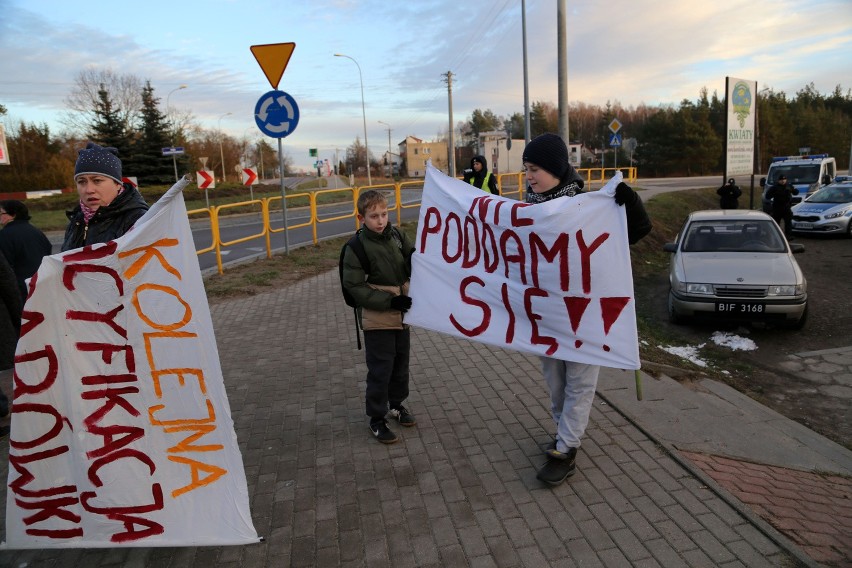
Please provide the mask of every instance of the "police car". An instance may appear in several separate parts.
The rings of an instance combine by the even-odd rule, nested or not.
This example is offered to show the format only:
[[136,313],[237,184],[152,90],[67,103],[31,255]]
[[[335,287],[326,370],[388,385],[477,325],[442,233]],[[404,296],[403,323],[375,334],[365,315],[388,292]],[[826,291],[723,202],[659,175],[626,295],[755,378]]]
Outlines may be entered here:
[[802,202],[792,207],[792,228],[793,232],[828,234],[842,234],[852,238],[852,176],[838,176],[833,183],[822,188]]
[[772,158],[766,178],[760,179],[760,184],[763,188],[762,203],[763,212],[771,213],[772,200],[766,197],[767,190],[776,183],[781,175],[785,175],[788,181],[788,185],[796,189],[797,193],[792,196],[791,203],[796,204],[815,192],[821,187],[831,183],[836,173],[836,159],[825,154],[782,156]]

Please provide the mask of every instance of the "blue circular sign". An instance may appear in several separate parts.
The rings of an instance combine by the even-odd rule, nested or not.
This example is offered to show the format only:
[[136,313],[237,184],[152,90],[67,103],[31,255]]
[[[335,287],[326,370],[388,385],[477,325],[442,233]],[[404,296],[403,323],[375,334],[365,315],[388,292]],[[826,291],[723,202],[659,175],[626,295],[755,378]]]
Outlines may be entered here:
[[274,90],[263,94],[255,106],[255,118],[258,128],[266,135],[275,138],[284,138],[293,132],[298,124],[300,115],[297,103],[288,93],[282,91]]

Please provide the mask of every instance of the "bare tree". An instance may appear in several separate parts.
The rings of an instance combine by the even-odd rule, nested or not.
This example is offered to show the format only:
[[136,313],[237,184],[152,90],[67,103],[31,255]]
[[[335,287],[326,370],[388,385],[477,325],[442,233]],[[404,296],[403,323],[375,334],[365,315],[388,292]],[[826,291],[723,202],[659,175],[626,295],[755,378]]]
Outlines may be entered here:
[[75,133],[85,135],[96,121],[96,112],[100,100],[99,91],[105,90],[113,104],[118,119],[126,129],[130,128],[142,108],[142,92],[145,82],[135,75],[125,74],[118,74],[109,69],[88,69],[80,72],[75,81],[75,85],[65,101],[68,109],[62,116],[61,122]]

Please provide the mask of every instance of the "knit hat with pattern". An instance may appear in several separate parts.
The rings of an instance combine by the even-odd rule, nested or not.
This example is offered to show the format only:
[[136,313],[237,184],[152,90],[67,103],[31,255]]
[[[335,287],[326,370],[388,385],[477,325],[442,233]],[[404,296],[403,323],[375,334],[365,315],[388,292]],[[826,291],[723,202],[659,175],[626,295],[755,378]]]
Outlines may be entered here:
[[122,184],[122,165],[121,160],[117,157],[118,152],[116,148],[108,147],[104,148],[92,142],[88,142],[86,148],[79,151],[74,173],[75,179],[78,175],[85,174],[97,174],[107,176]]

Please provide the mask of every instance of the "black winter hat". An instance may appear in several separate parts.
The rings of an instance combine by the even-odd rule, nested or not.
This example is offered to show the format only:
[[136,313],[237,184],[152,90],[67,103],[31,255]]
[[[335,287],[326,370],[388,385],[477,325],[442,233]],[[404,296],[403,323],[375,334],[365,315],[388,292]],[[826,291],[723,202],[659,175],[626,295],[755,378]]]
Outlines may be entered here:
[[531,140],[524,150],[522,158],[523,162],[528,162],[536,165],[544,169],[561,180],[565,178],[571,167],[569,162],[568,151],[566,144],[558,135],[550,133],[545,133]]
[[483,169],[487,169],[487,162],[486,158],[482,155],[475,155],[471,160],[470,165],[471,163],[471,168],[473,168],[473,164],[476,162],[480,163],[483,167]]
[[78,151],[78,157],[75,166],[74,178],[82,174],[99,174],[112,178],[120,184],[122,183],[122,164],[119,158],[117,149],[112,147],[102,147],[92,142],[88,142],[86,148]]

